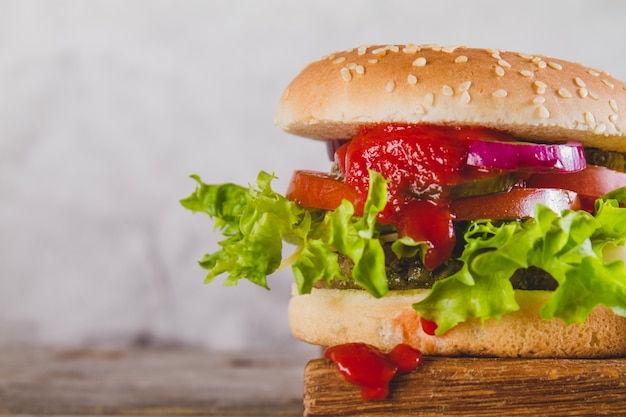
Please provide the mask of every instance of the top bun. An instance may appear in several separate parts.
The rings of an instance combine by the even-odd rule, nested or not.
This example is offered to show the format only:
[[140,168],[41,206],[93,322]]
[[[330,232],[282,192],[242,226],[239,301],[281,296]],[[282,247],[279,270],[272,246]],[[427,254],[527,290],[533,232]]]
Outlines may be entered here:
[[419,123],[480,126],[501,130],[520,138],[551,142],[579,141],[585,146],[626,152],[626,115],[619,114],[626,109],[626,85],[603,71],[555,58],[489,49],[406,45],[366,46],[332,54],[307,66],[289,85],[281,97],[275,119],[276,124],[288,132],[316,139],[350,139],[361,127],[377,123]]

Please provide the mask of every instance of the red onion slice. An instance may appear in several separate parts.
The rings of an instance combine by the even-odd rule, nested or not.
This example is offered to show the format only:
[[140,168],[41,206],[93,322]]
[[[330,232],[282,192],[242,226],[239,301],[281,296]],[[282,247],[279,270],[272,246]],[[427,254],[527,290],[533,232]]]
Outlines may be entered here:
[[488,169],[497,169],[517,171],[548,172],[574,172],[582,170],[587,166],[582,145],[576,142],[570,142],[563,144],[540,144],[524,142],[508,142],[485,139],[469,141],[467,165]]
[[326,142],[327,151],[328,157],[331,162],[335,160],[335,153],[338,148],[344,144],[349,142],[351,140],[335,139],[334,140],[330,140]]

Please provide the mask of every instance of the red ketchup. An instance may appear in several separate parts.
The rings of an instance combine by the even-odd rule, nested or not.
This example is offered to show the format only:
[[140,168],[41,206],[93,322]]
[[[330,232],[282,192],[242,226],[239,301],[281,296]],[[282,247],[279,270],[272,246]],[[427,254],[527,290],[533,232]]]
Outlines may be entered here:
[[422,329],[426,334],[431,335],[435,335],[436,330],[438,326],[435,322],[426,319],[422,317],[420,319]]
[[425,266],[432,270],[451,256],[455,242],[455,234],[452,221],[453,217],[448,206],[447,189],[461,181],[493,175],[466,165],[468,151],[464,139],[476,137],[493,137],[494,133],[472,128],[459,129],[452,127],[435,127],[424,125],[378,125],[359,132],[351,141],[339,147],[335,154],[335,160],[346,181],[360,197],[357,202],[364,201],[369,187],[368,168],[377,171],[388,180],[388,203],[377,219],[382,223],[397,225],[400,236],[409,236],[418,241],[427,242],[430,248],[425,255]]
[[414,369],[422,363],[422,353],[406,344],[399,345],[387,354],[375,347],[364,343],[348,343],[327,348],[324,353],[324,357],[333,361],[336,367],[346,380],[360,386],[362,400],[385,400],[389,394],[389,383],[397,372],[408,372]]

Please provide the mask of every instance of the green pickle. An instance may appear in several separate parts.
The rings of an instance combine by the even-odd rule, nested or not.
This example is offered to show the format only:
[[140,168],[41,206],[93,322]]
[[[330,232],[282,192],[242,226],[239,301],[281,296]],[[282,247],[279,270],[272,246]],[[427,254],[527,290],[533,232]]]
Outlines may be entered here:
[[606,151],[594,148],[585,148],[585,156],[587,164],[601,166],[620,172],[626,172],[626,158],[624,154],[618,152]]
[[507,173],[501,175],[485,178],[466,181],[456,184],[448,189],[447,197],[450,199],[457,199],[481,195],[508,191],[519,181],[519,177],[514,173]]

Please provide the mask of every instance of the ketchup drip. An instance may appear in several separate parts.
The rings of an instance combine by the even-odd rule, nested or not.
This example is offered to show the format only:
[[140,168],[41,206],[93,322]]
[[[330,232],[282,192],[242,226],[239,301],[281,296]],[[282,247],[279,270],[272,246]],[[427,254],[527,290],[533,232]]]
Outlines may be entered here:
[[426,319],[422,317],[420,319],[422,330],[427,334],[432,336],[436,334],[436,330],[438,326],[435,322]]
[[437,127],[425,125],[379,125],[361,131],[350,142],[339,147],[335,154],[335,160],[347,184],[355,190],[359,197],[355,203],[357,207],[365,201],[369,187],[369,169],[377,171],[388,181],[388,203],[377,219],[382,223],[396,225],[400,236],[408,236],[419,242],[426,242],[430,247],[424,255],[424,265],[432,270],[450,258],[455,245],[455,235],[446,190],[459,182],[492,174],[487,174],[467,165],[468,148],[464,140],[476,137],[494,137],[494,133],[480,129],[448,127]]
[[344,377],[348,381],[359,386],[361,390],[361,396],[363,400],[385,400],[389,394],[389,383],[397,372],[408,372],[414,369],[422,363],[422,353],[405,344],[397,345],[390,353],[385,353],[373,346],[362,343],[348,343],[327,348],[324,353],[324,357],[333,361],[336,367]]

